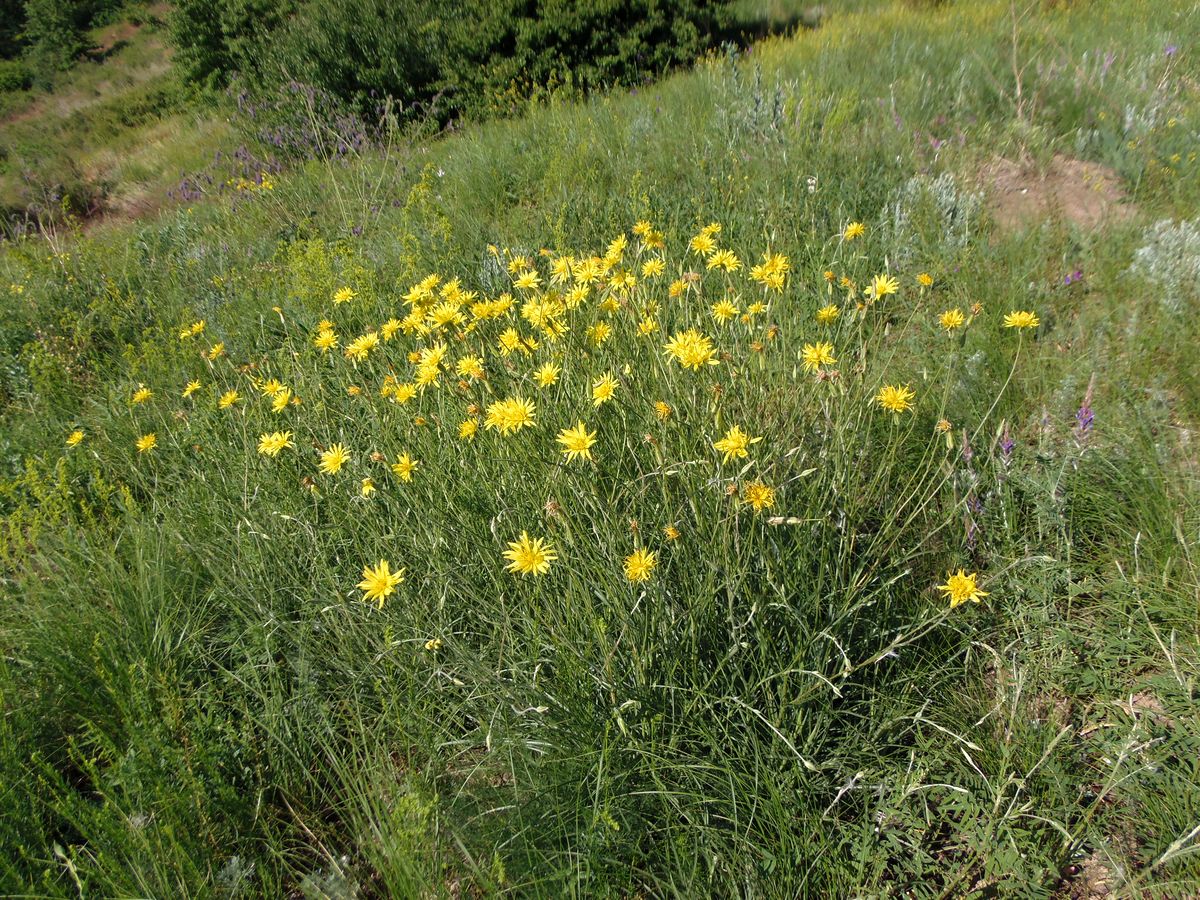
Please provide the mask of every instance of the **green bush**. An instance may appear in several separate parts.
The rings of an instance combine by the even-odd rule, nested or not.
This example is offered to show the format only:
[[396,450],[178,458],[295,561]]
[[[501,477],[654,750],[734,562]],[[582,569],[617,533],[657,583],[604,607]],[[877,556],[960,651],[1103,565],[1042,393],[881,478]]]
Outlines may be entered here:
[[369,113],[384,95],[400,100],[408,117],[433,115],[443,122],[458,116],[503,111],[512,102],[556,86],[582,90],[618,85],[633,85],[703,54],[731,24],[729,4],[694,0],[588,0],[579,4],[560,0],[469,0],[451,15],[433,0],[342,0],[335,4],[302,0],[184,0],[175,7],[171,31],[182,73],[190,80],[211,85],[227,84],[235,73],[249,74],[260,85],[303,80]]
[[5,93],[26,90],[32,86],[33,77],[28,67],[19,61],[5,60],[0,60],[0,93]]

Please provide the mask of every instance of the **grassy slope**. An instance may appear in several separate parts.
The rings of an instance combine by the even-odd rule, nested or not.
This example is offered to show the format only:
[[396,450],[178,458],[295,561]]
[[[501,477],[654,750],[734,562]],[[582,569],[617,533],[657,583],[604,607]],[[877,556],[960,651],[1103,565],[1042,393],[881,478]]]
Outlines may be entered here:
[[[6,350],[5,506],[4,719],[0,739],[8,882],[65,894],[77,877],[97,894],[307,893],[340,896],[350,882],[393,896],[463,883],[535,894],[720,893],[964,893],[980,878],[1018,896],[1053,890],[1064,867],[1085,859],[1087,876],[1178,894],[1196,890],[1197,793],[1195,471],[1188,440],[1199,410],[1194,317],[1169,317],[1155,288],[1127,271],[1145,223],[1195,212],[1197,181],[1159,169],[1196,128],[1195,27],[1185,3],[1092,3],[1046,12],[1021,23],[1025,122],[1016,121],[1005,4],[953,4],[933,13],[885,4],[760,48],[735,68],[722,60],[632,95],[548,109],[351,165],[293,171],[262,196],[169,214],[159,223],[71,242],[49,261],[41,244],[14,246],[0,262],[14,312],[2,326]],[[771,245],[793,259],[792,285],[772,311],[782,342],[735,407],[778,454],[789,437],[813,453],[811,390],[786,388],[832,267],[862,280],[889,265],[904,277],[903,315],[861,338],[872,375],[946,390],[939,411],[975,435],[973,464],[946,452],[939,510],[920,531],[883,527],[896,485],[934,456],[883,449],[873,478],[849,461],[880,425],[847,400],[818,481],[782,458],[771,463],[785,515],[808,516],[840,501],[880,555],[876,558],[743,522],[733,530],[701,480],[691,483],[700,508],[663,578],[696,609],[666,607],[692,630],[673,634],[662,614],[644,620],[603,560],[628,546],[631,513],[658,528],[663,509],[622,491],[629,469],[596,479],[619,503],[575,499],[597,541],[545,595],[515,587],[493,564],[512,526],[543,528],[537,509],[569,488],[539,475],[538,455],[494,458],[446,489],[460,457],[450,436],[430,439],[335,396],[315,370],[274,349],[294,326],[300,351],[332,288],[354,282],[363,299],[347,329],[391,316],[407,286],[432,270],[487,285],[486,246],[592,251],[644,216],[666,232],[676,259],[687,236],[710,219],[745,260]],[[213,412],[173,418],[182,379],[210,371],[174,335],[199,317],[235,361],[284,372],[306,399],[292,425],[324,441],[342,434],[363,454],[397,428],[421,450],[428,481],[368,508],[346,497],[306,503],[293,485],[312,465],[269,480],[244,446],[270,418],[232,433]],[[962,245],[933,200],[912,206],[912,230],[889,234],[886,205],[915,173],[974,173],[997,149],[1043,161],[1059,150],[1108,163],[1124,176],[1139,215],[1090,234],[1057,220],[1026,234],[1003,234],[978,221]],[[839,632],[857,662],[926,615],[932,580],[954,562],[983,570],[991,595],[900,653],[845,677],[818,633],[843,601],[854,619]],[[411,575],[405,592],[378,615],[347,600],[363,560],[401,547]],[[1014,338],[998,326],[1001,312],[1029,306],[1044,318],[1007,384]],[[932,320],[943,307],[984,306],[953,356]],[[1081,449],[1070,428],[1093,374],[1096,430]],[[133,437],[153,426],[168,452],[150,469],[128,450]],[[746,610],[778,597],[800,614],[747,629]],[[961,531],[969,479],[981,484],[975,550]],[[800,667],[838,679],[840,698],[783,675]],[[676,439],[699,457],[712,426],[700,415]],[[852,217],[871,226],[864,242],[846,248],[830,238]],[[77,424],[89,431],[84,453],[63,458],[61,438]],[[155,387],[157,406],[133,411],[127,397],[138,382]],[[997,449],[1002,418],[1018,441],[1010,463]],[[433,634],[447,639],[435,662],[417,648]],[[928,296],[911,285],[920,269],[937,276]],[[629,446],[649,424],[628,413]],[[858,337],[839,330],[837,345],[848,357]]]
[[47,192],[65,187],[76,199],[74,214],[123,220],[157,210],[184,173],[193,173],[210,161],[215,150],[231,140],[228,124],[205,108],[196,109],[183,102],[183,91],[171,71],[161,7],[155,7],[159,17],[143,10],[136,24],[124,20],[89,34],[93,55],[61,75],[51,90],[5,95],[0,110],[0,209],[20,210],[31,204],[55,206]]

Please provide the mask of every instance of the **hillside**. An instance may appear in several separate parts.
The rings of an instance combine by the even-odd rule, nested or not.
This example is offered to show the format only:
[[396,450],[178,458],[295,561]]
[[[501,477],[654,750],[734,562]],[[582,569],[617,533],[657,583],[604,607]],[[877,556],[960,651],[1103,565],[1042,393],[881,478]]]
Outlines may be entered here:
[[[863,0],[637,89],[537,99],[512,119],[351,134],[345,120],[312,115],[311,160],[248,140],[229,115],[183,104],[112,138],[144,148],[111,164],[128,200],[103,228],[71,222],[0,244],[0,585],[0,893],[38,896],[1185,897],[1200,894],[1200,647],[1196,441],[1200,374],[1193,361],[1200,296],[1199,21],[1192,2],[867,2]],[[214,186],[154,201],[185,155]],[[46,108],[29,121],[84,142],[78,121],[104,99],[61,116]],[[151,26],[119,52],[153,55]],[[162,126],[179,154],[144,144]]]

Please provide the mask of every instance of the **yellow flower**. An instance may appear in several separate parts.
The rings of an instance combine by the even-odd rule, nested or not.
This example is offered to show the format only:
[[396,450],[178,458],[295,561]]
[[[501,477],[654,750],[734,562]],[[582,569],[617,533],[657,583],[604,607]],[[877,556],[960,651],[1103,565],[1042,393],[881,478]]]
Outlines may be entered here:
[[390,563],[385,559],[381,559],[375,567],[365,566],[362,573],[363,580],[356,586],[365,594],[363,599],[369,602],[378,601],[378,607],[382,609],[386,598],[394,592],[397,585],[404,581],[405,568],[401,568],[393,573],[390,569]]
[[237,403],[241,398],[237,390],[229,390],[222,394],[218,404],[220,409],[227,409]]
[[654,277],[662,274],[665,269],[665,262],[660,258],[651,258],[643,264],[641,272],[644,278]]
[[390,341],[403,325],[402,321],[393,317],[381,325],[379,330],[382,336],[385,341]]
[[362,361],[366,359],[371,350],[375,349],[379,343],[379,336],[377,332],[369,332],[356,338],[346,347],[345,354],[346,357],[356,361]]
[[923,287],[930,287],[933,283],[933,278],[927,273],[923,272],[917,275],[916,279],[919,285]]
[[290,389],[285,386],[274,395],[272,402],[272,412],[277,413],[282,412],[289,404],[292,400],[293,396]]
[[630,582],[638,583],[647,581],[657,564],[656,554],[640,547],[624,559],[624,569],[626,577]]
[[964,569],[960,568],[957,572],[949,575],[946,584],[937,586],[938,590],[943,592],[950,599],[950,607],[953,608],[967,601],[978,603],[981,597],[989,596],[987,592],[983,592],[976,583],[979,573],[966,574]]
[[907,386],[900,386],[884,385],[876,395],[875,400],[882,408],[897,414],[912,409],[911,401],[915,398],[915,392]]
[[392,471],[404,482],[411,482],[413,473],[419,464],[419,462],[411,458],[409,454],[405,453],[398,456],[397,460],[391,467]]
[[955,330],[963,326],[965,322],[965,316],[959,308],[955,308],[946,311],[941,314],[939,318],[940,325],[948,332]]
[[350,459],[350,452],[342,443],[333,444],[328,450],[321,453],[319,467],[320,471],[326,474],[337,474],[340,470]]
[[361,480],[360,491],[360,497],[367,498],[376,491],[375,483],[371,477],[365,477]]
[[664,421],[670,417],[673,411],[670,405],[663,401],[656,401],[654,405],[656,417],[661,421]]
[[770,508],[774,505],[775,497],[775,490],[760,481],[755,481],[746,484],[743,489],[742,503],[753,506],[756,512],[766,508]]
[[441,648],[443,641],[439,638],[434,638],[426,641],[423,646],[426,651],[434,652]]
[[663,528],[663,533],[668,541],[673,541],[678,539],[681,533],[677,527],[671,524],[669,524]]
[[468,441],[473,440],[478,428],[478,422],[473,418],[468,418],[459,423],[458,431],[458,435],[461,440]]
[[143,453],[154,449],[157,445],[157,438],[155,433],[149,433],[138,438],[135,443],[138,452]]
[[583,422],[579,421],[575,427],[561,430],[556,439],[563,447],[562,452],[570,462],[578,458],[592,460],[590,449],[596,442],[596,431],[589,432]]
[[611,336],[612,332],[611,326],[604,322],[599,322],[588,328],[587,333],[594,346],[599,347]]
[[694,328],[684,332],[677,332],[664,347],[665,353],[675,359],[682,367],[697,371],[704,365],[716,365],[715,350],[709,338]]
[[712,305],[711,310],[714,319],[723,324],[736,317],[739,313],[739,309],[737,305],[726,299]]
[[218,342],[212,346],[206,355],[209,360],[214,361],[225,353],[225,348],[223,342]]
[[187,383],[182,393],[182,398],[187,398],[197,391],[201,388],[201,382],[197,380],[194,380]]
[[638,332],[639,336],[649,336],[656,332],[658,328],[658,323],[654,318],[647,316],[638,324]]
[[724,437],[713,443],[713,448],[724,454],[723,462],[727,463],[736,458],[744,458],[748,456],[748,446],[761,441],[761,436],[752,438],[748,435],[738,426],[732,426]]
[[66,439],[66,445],[69,447],[73,447],[79,445],[84,439],[85,435],[83,431],[77,429],[70,433]]
[[536,383],[539,388],[546,388],[556,383],[561,372],[560,367],[552,363],[547,362],[540,367],[534,374],[534,378]]
[[331,349],[338,345],[338,339],[335,333],[332,329],[322,329],[313,339],[313,345],[323,353],[327,353]]
[[898,280],[888,274],[875,275],[870,286],[867,290],[868,295],[878,300],[890,294],[895,294],[899,288],[899,284]]
[[706,256],[712,253],[716,247],[716,241],[708,234],[702,232],[693,237],[689,243],[689,248],[694,252]]
[[550,564],[557,559],[557,554],[553,547],[541,538],[531,539],[524,530],[518,541],[508,543],[509,549],[502,554],[509,562],[505,569],[518,574],[546,575],[550,568]]
[[418,389],[416,384],[412,383],[403,383],[395,385],[391,393],[391,398],[393,402],[399,405],[403,405],[415,397]]
[[334,304],[343,304],[352,300],[357,296],[355,291],[349,287],[344,286],[333,293],[332,297]]
[[593,383],[592,390],[593,405],[599,406],[612,398],[618,385],[618,383],[612,373],[608,373],[601,378]]
[[854,221],[849,223],[845,228],[842,235],[844,241],[849,242],[865,234],[865,226],[863,223]]
[[514,286],[520,289],[527,290],[532,290],[536,288],[542,283],[539,274],[533,269],[521,272],[514,281]]
[[1035,312],[1029,311],[1015,311],[1006,315],[1003,322],[1004,326],[1009,328],[1024,329],[1033,328],[1037,327],[1041,322]]
[[152,398],[152,391],[143,385],[139,385],[138,389],[132,394],[132,403],[137,404],[142,404]]
[[460,376],[469,377],[473,380],[481,380],[484,376],[484,370],[481,357],[474,355],[469,355],[461,358],[456,364],[456,373]]
[[832,344],[827,342],[818,342],[814,344],[805,344],[802,349],[802,362],[804,370],[809,373],[817,373],[822,365],[834,365],[837,361],[834,355],[834,349]]
[[285,448],[294,447],[291,431],[265,433],[259,436],[258,453],[271,457],[275,457]]
[[502,399],[489,405],[485,420],[485,428],[499,430],[502,435],[507,435],[526,427],[532,427],[535,423],[535,406],[532,402],[519,397]]
[[816,319],[819,324],[827,325],[832,323],[840,316],[840,308],[832,303],[819,309],[816,314]]
[[708,258],[706,264],[706,269],[711,269],[720,268],[727,272],[732,272],[741,268],[741,262],[733,252],[728,250],[719,250],[712,253]]

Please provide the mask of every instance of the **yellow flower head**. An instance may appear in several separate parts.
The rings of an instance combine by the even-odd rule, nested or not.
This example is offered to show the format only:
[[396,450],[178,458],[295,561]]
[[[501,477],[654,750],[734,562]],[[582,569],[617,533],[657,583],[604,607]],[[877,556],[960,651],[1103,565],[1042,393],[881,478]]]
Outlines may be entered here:
[[967,574],[960,568],[957,572],[949,575],[946,584],[938,586],[938,590],[943,592],[950,600],[950,607],[953,608],[967,601],[978,603],[982,597],[988,596],[987,592],[983,592],[976,583],[978,573]]
[[218,403],[220,409],[227,409],[236,404],[241,399],[238,390],[229,390],[222,394]]
[[518,541],[508,543],[508,549],[502,555],[509,561],[506,570],[523,575],[545,575],[550,570],[550,564],[557,559],[557,554],[553,547],[541,538],[530,538],[527,532],[523,531]]
[[144,453],[154,449],[157,445],[157,438],[155,433],[149,433],[138,438],[135,443],[138,453]]
[[258,447],[258,453],[272,457],[276,457],[283,449],[295,447],[292,441],[292,431],[278,431],[271,433],[265,433],[260,436]]
[[775,501],[775,490],[760,481],[755,481],[746,484],[743,489],[742,502],[753,507],[755,511],[760,511],[765,508],[771,508]]
[[530,269],[519,273],[514,281],[514,286],[523,290],[532,290],[537,288],[541,283],[541,279],[536,270]]
[[197,391],[201,389],[201,382],[197,380],[194,380],[187,383],[182,393],[182,398],[187,398]]
[[871,285],[867,290],[868,295],[877,300],[881,299],[887,295],[894,294],[899,290],[899,283],[897,279],[887,274],[882,274],[874,276]]
[[647,581],[650,577],[657,564],[656,554],[644,548],[639,548],[624,559],[624,567],[626,578],[631,582],[638,583]]
[[460,440],[469,441],[473,439],[478,429],[478,423],[476,419],[472,418],[468,418],[459,423],[458,434]]
[[137,404],[141,404],[147,402],[153,396],[151,390],[143,385],[139,385],[138,389],[132,394],[132,403]]
[[363,593],[363,599],[369,602],[377,602],[380,609],[382,609],[386,598],[395,592],[396,586],[404,580],[405,569],[401,568],[395,572],[391,571],[389,562],[385,559],[381,559],[375,567],[364,566],[362,573],[362,580],[357,586]]
[[669,524],[663,527],[663,533],[668,541],[675,541],[680,537],[681,533],[679,529],[674,524]]
[[734,459],[748,457],[748,446],[761,441],[761,437],[751,437],[738,426],[733,426],[727,432],[725,436],[713,443],[713,448],[724,454],[722,462],[727,463]]
[[69,447],[73,447],[79,445],[84,439],[85,435],[83,431],[78,429],[71,432],[66,439],[66,445]]
[[331,349],[338,345],[338,339],[335,333],[332,329],[321,329],[313,340],[314,347],[318,348],[322,353],[326,353]]
[[534,378],[536,383],[539,388],[546,388],[556,383],[561,372],[561,368],[555,364],[547,362],[540,367],[534,374]]
[[803,368],[807,373],[817,373],[822,366],[835,364],[837,360],[834,356],[834,349],[832,344],[827,342],[818,342],[814,344],[805,344],[801,352]]
[[391,469],[403,482],[411,482],[413,473],[419,464],[419,461],[412,459],[407,452],[398,456],[396,462],[392,464]]
[[955,308],[946,311],[941,314],[939,318],[940,324],[948,333],[962,327],[965,322],[965,316],[959,308]]
[[722,269],[727,272],[732,272],[741,268],[742,264],[738,257],[732,251],[726,250],[716,250],[708,258],[706,264],[706,269]]
[[332,475],[337,474],[340,470],[350,459],[351,453],[342,443],[336,443],[320,454],[319,470],[323,473]]
[[915,397],[915,392],[907,386],[898,386],[886,385],[880,389],[875,398],[876,402],[884,409],[897,414],[912,409],[912,401]]
[[923,272],[917,275],[916,279],[919,285],[923,287],[930,287],[933,283],[933,277],[927,273]]
[[333,293],[332,297],[334,304],[344,304],[354,299],[357,295],[355,291],[349,287],[342,287]]
[[840,313],[839,307],[833,304],[829,304],[820,308],[816,314],[816,319],[818,323],[825,325],[831,324],[839,317]]
[[711,312],[714,319],[719,323],[723,324],[736,317],[740,311],[737,305],[727,299],[714,303],[711,308]]
[[702,232],[693,237],[689,243],[689,248],[694,252],[703,256],[707,256],[713,252],[716,248],[716,241],[708,234]]
[[592,390],[593,405],[598,406],[610,400],[613,396],[618,385],[618,383],[612,373],[608,373],[601,378],[593,383]]
[[1006,315],[1003,322],[1004,326],[1009,328],[1024,329],[1035,328],[1041,323],[1035,312],[1031,311],[1015,311]]
[[671,415],[673,411],[670,405],[663,401],[656,401],[654,405],[655,414],[660,421],[666,421]]
[[684,368],[698,371],[702,366],[718,364],[714,347],[710,339],[694,328],[683,332],[677,332],[664,347],[665,353],[674,359]]
[[570,462],[579,459],[592,459],[590,449],[596,442],[596,431],[589,432],[583,422],[579,421],[574,428],[567,428],[560,431],[556,439],[562,446],[562,452]]
[[485,420],[485,428],[492,430],[499,430],[502,435],[507,435],[526,427],[532,427],[535,423],[535,406],[533,402],[520,397],[502,399],[489,405]]
[[866,230],[865,225],[860,222],[854,221],[847,224],[842,234],[843,240],[849,242],[854,240],[864,235]]

